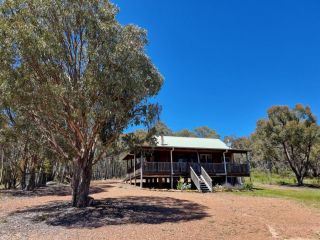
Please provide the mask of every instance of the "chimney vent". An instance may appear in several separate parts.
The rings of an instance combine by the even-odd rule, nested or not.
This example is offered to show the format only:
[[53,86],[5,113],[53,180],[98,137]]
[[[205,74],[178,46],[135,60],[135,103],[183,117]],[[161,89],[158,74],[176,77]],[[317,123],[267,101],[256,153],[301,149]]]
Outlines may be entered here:
[[164,145],[164,137],[165,136],[161,135],[161,145]]

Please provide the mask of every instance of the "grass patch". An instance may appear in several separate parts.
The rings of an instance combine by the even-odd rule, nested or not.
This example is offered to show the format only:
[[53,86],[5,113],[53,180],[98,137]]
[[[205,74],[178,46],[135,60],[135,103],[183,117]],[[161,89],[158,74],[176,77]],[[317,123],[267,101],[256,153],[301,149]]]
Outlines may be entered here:
[[314,189],[290,189],[270,188],[265,187],[261,188],[254,188],[253,191],[247,191],[233,192],[236,194],[252,196],[259,197],[272,197],[290,199],[303,203],[307,205],[315,207],[320,208],[320,190]]
[[[282,185],[296,185],[297,183],[295,176],[290,172],[285,172],[281,174],[272,173],[272,174],[263,171],[253,170],[251,172],[251,182],[254,184],[259,183],[263,184]],[[304,183],[310,185],[320,186],[320,178],[305,178]],[[250,182],[250,178],[245,178],[246,182]]]
[[[285,172],[281,174],[269,173],[261,171],[253,170],[251,173],[251,178],[245,178],[245,183],[250,183],[254,186],[252,191],[245,191],[235,192],[236,194],[253,196],[262,197],[276,197],[281,198],[290,199],[315,207],[320,208],[320,189],[312,188],[298,188],[290,189],[289,186],[293,186],[297,184],[295,176],[290,172]],[[305,185],[320,186],[320,179],[314,178],[305,178],[304,183]],[[283,187],[271,186],[270,187],[267,185],[287,185],[287,188]]]

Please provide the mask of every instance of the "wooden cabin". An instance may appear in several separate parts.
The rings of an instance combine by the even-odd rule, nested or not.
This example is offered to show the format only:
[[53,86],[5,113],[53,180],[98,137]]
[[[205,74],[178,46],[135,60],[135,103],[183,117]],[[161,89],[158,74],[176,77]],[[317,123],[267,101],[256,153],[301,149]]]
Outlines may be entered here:
[[200,191],[212,191],[212,187],[216,184],[222,184],[227,182],[231,184],[241,183],[241,177],[250,176],[249,154],[250,150],[246,150],[232,149],[219,139],[202,138],[167,136],[156,136],[157,142],[155,146],[148,145],[139,147],[138,151],[129,153],[123,158],[127,163],[127,175],[124,181],[145,187],[175,188],[180,177],[184,178],[186,183],[192,183],[192,186],[196,188]]

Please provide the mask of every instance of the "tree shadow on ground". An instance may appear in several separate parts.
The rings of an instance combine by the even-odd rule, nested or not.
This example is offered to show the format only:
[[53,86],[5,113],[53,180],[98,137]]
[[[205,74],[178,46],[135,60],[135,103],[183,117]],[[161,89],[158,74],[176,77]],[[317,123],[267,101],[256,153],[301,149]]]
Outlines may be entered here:
[[190,201],[166,197],[124,197],[122,198],[113,198],[103,199],[95,202],[94,206],[82,209],[73,208],[69,203],[54,202],[50,204],[35,207],[17,211],[10,214],[15,216],[20,215],[30,220],[34,223],[43,222],[52,226],[61,226],[69,228],[96,228],[108,225],[139,224],[159,224],[169,222],[175,223],[202,219],[208,216],[206,212],[206,207]]
[[309,184],[305,183],[302,185],[295,184],[291,183],[282,182],[278,185],[281,186],[290,188],[291,187],[299,188],[304,189],[302,188],[309,189],[307,188],[314,189],[320,189],[320,184]]
[[[72,191],[70,185],[58,184],[57,185],[41,187],[35,189],[31,191],[20,190],[18,189],[0,190],[0,194],[1,194],[14,197],[28,197],[49,196],[67,196],[71,195]],[[114,186],[107,184],[101,184],[99,185],[90,187],[90,194],[98,193],[102,192],[106,192],[108,187],[109,188],[114,187]]]

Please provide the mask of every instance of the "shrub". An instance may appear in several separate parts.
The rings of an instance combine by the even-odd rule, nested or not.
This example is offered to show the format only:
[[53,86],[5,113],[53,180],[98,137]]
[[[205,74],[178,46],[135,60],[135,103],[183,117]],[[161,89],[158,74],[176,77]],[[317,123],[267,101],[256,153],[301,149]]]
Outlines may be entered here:
[[233,190],[233,186],[232,185],[227,183],[228,184],[220,185],[218,184],[213,187],[213,190],[216,192],[229,192]]
[[189,184],[185,183],[183,178],[180,176],[177,186],[177,190],[182,190],[180,191],[185,190],[190,190],[191,188],[191,184]]
[[215,192],[224,192],[226,190],[224,186],[218,184],[214,186],[213,189]]
[[247,182],[249,183],[244,183],[243,186],[243,190],[252,191],[253,191],[254,187],[253,183],[251,182]]
[[253,191],[254,189],[254,187],[252,183],[250,181],[249,183],[245,183],[242,185],[234,185],[228,184],[220,185],[218,184],[213,187],[213,190],[216,192],[230,192],[247,191]]

